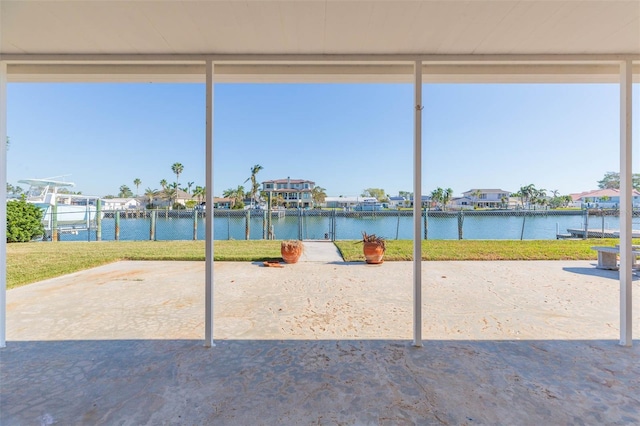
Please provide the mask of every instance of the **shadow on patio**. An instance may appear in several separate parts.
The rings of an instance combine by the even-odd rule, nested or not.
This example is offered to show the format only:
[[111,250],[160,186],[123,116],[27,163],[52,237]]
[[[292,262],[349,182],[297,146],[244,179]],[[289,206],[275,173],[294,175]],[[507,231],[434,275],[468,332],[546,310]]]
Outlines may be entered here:
[[81,341],[12,341],[1,352],[1,424],[416,424],[569,424],[640,423],[640,346],[624,348],[608,340],[577,341],[559,340],[502,341],[430,340],[420,349],[403,340],[222,340],[209,350],[196,340],[89,340]]

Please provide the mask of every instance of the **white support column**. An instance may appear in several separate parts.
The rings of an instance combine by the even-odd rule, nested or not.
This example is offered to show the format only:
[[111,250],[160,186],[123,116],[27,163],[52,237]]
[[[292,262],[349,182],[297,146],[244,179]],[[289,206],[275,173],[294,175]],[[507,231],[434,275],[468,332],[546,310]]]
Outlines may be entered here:
[[205,252],[205,332],[205,347],[215,346],[213,340],[213,330],[214,326],[213,311],[214,281],[214,225],[213,220],[214,211],[213,194],[214,190],[213,171],[213,105],[214,67],[212,61],[208,59],[206,63],[206,152],[205,156],[206,172],[206,195]]
[[4,62],[0,62],[0,160],[0,347],[6,347],[6,275],[7,271],[6,258],[6,205],[7,193],[6,188],[7,178],[6,174],[7,158],[6,153],[7,127],[6,123],[7,115],[7,98],[6,94],[7,86],[7,64]]
[[414,310],[414,334],[413,345],[417,347],[422,347],[422,296],[421,249],[422,235],[421,231],[422,197],[421,199],[422,187],[421,183],[422,177],[422,102],[422,61],[416,61],[414,65],[414,145],[413,155],[414,165],[413,197],[414,201],[413,206],[413,278],[414,290],[413,294]]
[[620,268],[619,272],[620,288],[620,345],[632,347],[632,213],[633,209],[632,192],[632,60],[626,60],[620,64]]

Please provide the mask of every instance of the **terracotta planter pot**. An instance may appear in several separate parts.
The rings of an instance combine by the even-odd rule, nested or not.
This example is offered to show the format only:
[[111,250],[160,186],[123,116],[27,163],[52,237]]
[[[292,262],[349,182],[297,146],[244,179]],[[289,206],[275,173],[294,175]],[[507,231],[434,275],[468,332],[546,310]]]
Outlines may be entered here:
[[297,263],[303,251],[303,247],[302,244],[298,245],[293,245],[287,244],[289,245],[281,244],[281,254],[284,262],[290,264]]
[[380,244],[373,242],[363,242],[363,250],[365,257],[366,263],[371,264],[379,264],[383,262],[384,249]]

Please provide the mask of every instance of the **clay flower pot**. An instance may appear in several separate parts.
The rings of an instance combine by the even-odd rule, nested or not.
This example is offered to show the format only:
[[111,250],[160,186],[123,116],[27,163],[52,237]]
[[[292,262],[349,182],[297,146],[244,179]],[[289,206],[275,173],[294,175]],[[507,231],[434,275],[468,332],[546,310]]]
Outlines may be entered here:
[[383,257],[386,249],[384,239],[373,234],[367,234],[366,232],[362,232],[363,236],[363,251],[365,258],[366,263],[371,264],[379,264],[383,262]]
[[296,240],[286,240],[281,242],[281,254],[283,259],[285,263],[292,264],[297,262],[302,254],[304,248],[302,241]]
[[384,251],[384,247],[379,244],[375,242],[363,242],[363,250],[365,258],[366,263],[371,264],[379,264],[383,262]]

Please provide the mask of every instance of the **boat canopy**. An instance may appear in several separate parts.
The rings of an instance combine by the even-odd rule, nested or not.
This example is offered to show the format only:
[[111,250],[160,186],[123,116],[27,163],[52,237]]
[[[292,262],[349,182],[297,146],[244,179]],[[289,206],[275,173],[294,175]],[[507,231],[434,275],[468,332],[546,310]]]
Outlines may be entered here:
[[24,179],[17,182],[27,184],[33,186],[45,186],[68,187],[74,187],[76,183],[44,179]]

